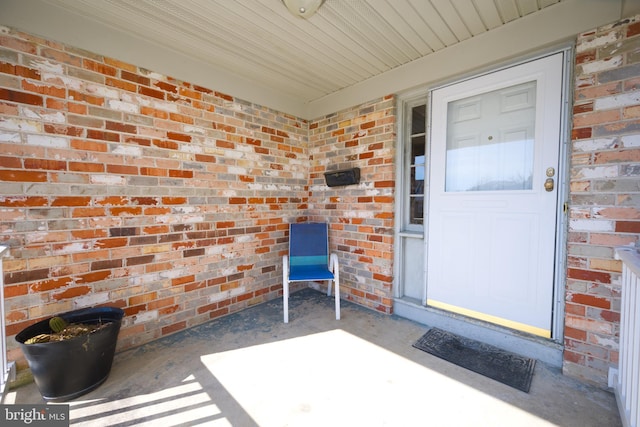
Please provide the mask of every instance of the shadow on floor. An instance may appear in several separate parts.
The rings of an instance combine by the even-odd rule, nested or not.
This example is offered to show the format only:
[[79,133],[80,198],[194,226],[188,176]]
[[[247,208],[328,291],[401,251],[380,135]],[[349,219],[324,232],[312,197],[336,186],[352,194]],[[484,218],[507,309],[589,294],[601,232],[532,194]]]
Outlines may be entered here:
[[[529,394],[522,392],[432,356],[411,346],[430,328],[405,319],[380,314],[343,300],[341,321],[335,320],[333,299],[310,288],[290,295],[290,324],[282,323],[282,301],[271,301],[116,355],[109,379],[96,390],[70,402],[71,426],[171,426],[175,425],[244,426],[400,426],[617,426],[621,424],[613,394],[566,377],[557,370],[538,362]],[[9,391],[4,403],[43,403],[35,385],[31,384]]]

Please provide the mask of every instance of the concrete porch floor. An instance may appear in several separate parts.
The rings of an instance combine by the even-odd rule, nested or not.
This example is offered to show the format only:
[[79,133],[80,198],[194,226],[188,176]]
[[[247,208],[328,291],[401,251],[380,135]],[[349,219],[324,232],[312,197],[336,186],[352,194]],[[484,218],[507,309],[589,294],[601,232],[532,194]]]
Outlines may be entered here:
[[[269,302],[116,355],[110,376],[99,388],[70,402],[71,425],[101,426],[195,426],[357,426],[580,426],[614,427],[621,424],[613,394],[564,376],[558,370],[537,362],[529,394],[522,392],[452,364],[412,347],[413,343],[430,328],[395,316],[388,316],[342,301],[342,320],[336,321],[332,299],[310,288],[292,294],[290,301],[290,324],[282,323],[282,300]],[[8,391],[3,403],[30,404],[43,402],[34,383]]]

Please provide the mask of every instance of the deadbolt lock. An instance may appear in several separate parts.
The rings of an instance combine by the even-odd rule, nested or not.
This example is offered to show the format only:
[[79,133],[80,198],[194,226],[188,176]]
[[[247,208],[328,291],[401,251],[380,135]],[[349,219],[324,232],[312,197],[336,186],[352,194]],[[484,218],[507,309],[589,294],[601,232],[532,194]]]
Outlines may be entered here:
[[555,174],[555,169],[552,167],[550,167],[546,169],[546,176],[549,177],[553,177]]
[[544,183],[544,187],[547,192],[550,192],[554,190],[554,180],[551,178],[547,178]]

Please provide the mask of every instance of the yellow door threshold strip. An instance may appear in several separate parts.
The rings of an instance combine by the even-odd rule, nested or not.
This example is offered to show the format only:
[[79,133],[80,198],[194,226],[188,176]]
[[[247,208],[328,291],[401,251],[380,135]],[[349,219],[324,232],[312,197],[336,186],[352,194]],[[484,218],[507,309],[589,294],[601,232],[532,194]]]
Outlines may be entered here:
[[546,338],[550,338],[552,334],[550,330],[494,316],[483,313],[434,300],[428,299],[427,301],[427,305],[455,313],[503,326],[513,329],[525,332]]

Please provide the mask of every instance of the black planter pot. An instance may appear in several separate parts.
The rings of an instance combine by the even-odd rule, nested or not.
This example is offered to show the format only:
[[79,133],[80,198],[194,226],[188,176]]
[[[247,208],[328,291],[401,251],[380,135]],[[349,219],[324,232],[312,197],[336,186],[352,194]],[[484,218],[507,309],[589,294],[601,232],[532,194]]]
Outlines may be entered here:
[[59,402],[70,400],[94,390],[107,379],[111,369],[122,318],[124,314],[122,309],[110,307],[98,307],[72,311],[59,316],[69,323],[79,323],[88,324],[109,323],[93,333],[62,341],[28,344],[23,344],[27,340],[35,336],[52,332],[49,326],[49,318],[26,328],[14,337],[20,346],[33,374],[35,382],[42,396],[46,401]]

